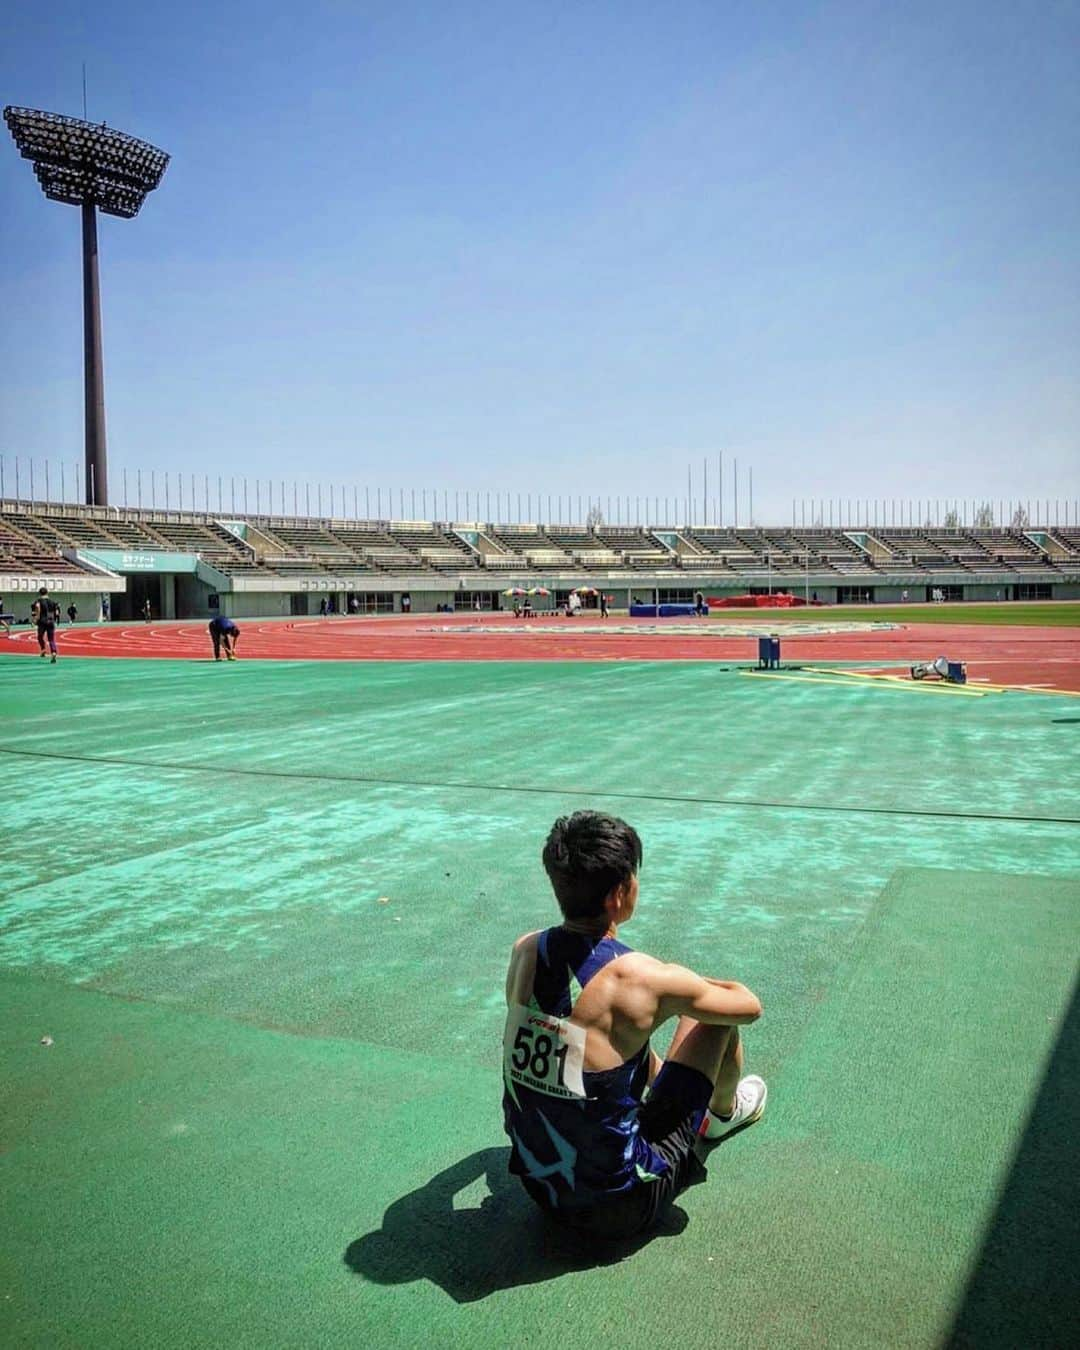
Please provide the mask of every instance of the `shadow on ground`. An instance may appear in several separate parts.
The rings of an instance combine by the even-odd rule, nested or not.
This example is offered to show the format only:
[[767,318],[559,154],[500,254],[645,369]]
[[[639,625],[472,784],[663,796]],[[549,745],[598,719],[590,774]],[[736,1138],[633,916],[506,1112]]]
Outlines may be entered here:
[[1080,1304],[1080,1174],[1075,1157],[1080,1096],[1080,988],[1077,984],[1023,1135],[947,1343],[949,1350],[994,1350],[1022,1346],[1030,1350],[1076,1344],[1076,1311]]
[[[494,1147],[477,1151],[391,1204],[384,1214],[381,1228],[351,1242],[344,1255],[345,1264],[357,1274],[379,1284],[398,1284],[426,1278],[459,1303],[475,1302],[503,1289],[546,1281],[568,1272],[617,1263],[650,1242],[680,1233],[689,1221],[684,1211],[673,1206],[660,1227],[645,1236],[619,1243],[598,1245],[595,1239],[582,1239],[546,1219],[507,1170],[509,1148]],[[460,1191],[483,1178],[488,1190],[479,1205],[454,1209],[454,1198]]]

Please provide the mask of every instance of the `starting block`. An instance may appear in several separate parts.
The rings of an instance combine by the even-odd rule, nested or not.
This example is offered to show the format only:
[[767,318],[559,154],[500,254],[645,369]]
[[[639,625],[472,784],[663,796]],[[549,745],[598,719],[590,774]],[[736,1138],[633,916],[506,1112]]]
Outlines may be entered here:
[[780,640],[778,636],[758,637],[758,669],[778,669],[780,665]]
[[928,678],[937,678],[949,683],[958,684],[967,684],[966,665],[958,661],[951,661],[941,655],[933,661],[928,663],[916,663],[910,668],[911,678],[917,680]]

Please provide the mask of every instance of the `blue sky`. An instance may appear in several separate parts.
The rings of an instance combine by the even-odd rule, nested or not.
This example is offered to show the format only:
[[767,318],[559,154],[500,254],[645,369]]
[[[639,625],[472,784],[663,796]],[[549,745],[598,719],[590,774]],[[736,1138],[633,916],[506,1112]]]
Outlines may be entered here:
[[[1080,487],[1080,11],[1078,3],[613,3],[240,3],[174,5],[58,3],[8,12],[0,38],[0,99],[81,116],[81,62],[87,60],[89,115],[161,145],[173,160],[136,222],[100,221],[107,407],[114,494],[123,466],[379,487],[661,497],[685,493],[686,466],[708,460],[713,497],[717,456],[753,471],[757,518],[789,519],[792,497],[1077,497]],[[45,200],[5,132],[0,151],[0,454],[75,463],[83,445],[78,213]]]

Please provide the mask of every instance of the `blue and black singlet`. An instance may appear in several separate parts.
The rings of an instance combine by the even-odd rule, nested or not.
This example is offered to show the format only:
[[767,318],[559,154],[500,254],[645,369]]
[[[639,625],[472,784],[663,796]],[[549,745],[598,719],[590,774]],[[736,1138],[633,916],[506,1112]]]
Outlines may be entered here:
[[[651,1051],[648,1042],[635,1055],[614,1069],[583,1074],[586,1097],[564,1100],[504,1082],[504,1125],[512,1144],[510,1171],[523,1179],[551,1207],[566,1211],[590,1207],[643,1183],[654,1181],[669,1172],[669,1165],[639,1133],[638,1113],[648,1078]],[[575,1000],[592,977],[613,960],[633,949],[610,937],[595,938],[553,927],[538,935],[535,977],[529,1007],[552,1016],[570,1018]]]

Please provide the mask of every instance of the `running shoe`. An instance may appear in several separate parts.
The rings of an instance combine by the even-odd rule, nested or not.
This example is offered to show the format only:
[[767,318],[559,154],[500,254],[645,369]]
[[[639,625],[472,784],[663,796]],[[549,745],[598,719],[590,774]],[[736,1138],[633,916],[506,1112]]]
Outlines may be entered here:
[[724,1119],[707,1109],[699,1133],[700,1137],[709,1142],[715,1142],[757,1121],[763,1113],[767,1097],[767,1088],[763,1079],[756,1075],[748,1075],[740,1080],[736,1089],[735,1109],[731,1117]]

